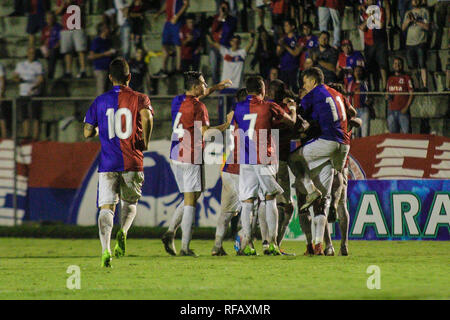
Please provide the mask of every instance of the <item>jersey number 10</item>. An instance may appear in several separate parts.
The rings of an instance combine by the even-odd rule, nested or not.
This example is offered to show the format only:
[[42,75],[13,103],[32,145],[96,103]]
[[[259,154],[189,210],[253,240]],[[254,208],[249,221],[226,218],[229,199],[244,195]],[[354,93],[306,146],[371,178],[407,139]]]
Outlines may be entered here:
[[[109,139],[113,139],[116,135],[119,139],[127,139],[131,136],[132,132],[132,114],[130,110],[126,108],[119,108],[115,113],[113,107],[106,110],[106,115],[108,119],[108,131]],[[125,128],[123,128],[122,123],[122,116],[125,116]]]

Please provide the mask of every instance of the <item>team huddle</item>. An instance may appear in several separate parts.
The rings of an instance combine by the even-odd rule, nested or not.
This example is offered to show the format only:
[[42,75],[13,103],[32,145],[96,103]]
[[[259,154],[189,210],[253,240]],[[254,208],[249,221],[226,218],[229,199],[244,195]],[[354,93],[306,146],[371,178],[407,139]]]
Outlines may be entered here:
[[[260,76],[250,76],[245,83],[246,88],[238,89],[235,103],[222,125],[210,127],[208,111],[201,99],[217,90],[224,89],[232,84],[227,79],[209,89],[201,72],[185,72],[185,93],[174,98],[171,105],[173,131],[170,152],[172,170],[183,199],[172,214],[168,230],[162,238],[165,250],[172,255],[177,255],[174,240],[177,229],[181,226],[182,238],[179,256],[198,256],[190,247],[197,203],[205,187],[204,169],[207,164],[205,148],[211,136],[221,136],[225,132],[224,158],[221,175],[222,179],[221,211],[217,219],[215,242],[211,252],[213,256],[227,255],[222,244],[231,219],[239,214],[241,227],[236,238],[235,248],[238,255],[256,255],[255,242],[258,226],[261,232],[262,248],[265,255],[287,254],[280,247],[294,212],[290,188],[295,189],[300,225],[308,241],[305,255],[335,255],[328,223],[335,223],[338,217],[341,236],[340,255],[348,255],[348,233],[349,217],[347,209],[347,159],[350,147],[351,128],[361,126],[361,120],[356,117],[356,111],[339,91],[324,84],[322,70],[314,67],[303,74],[303,86],[298,95],[286,90],[283,81],[275,80],[266,85]],[[111,267],[112,256],[120,257],[125,254],[127,233],[134,219],[143,181],[143,151],[147,150],[153,126],[153,109],[148,97],[128,88],[131,75],[125,59],[117,58],[110,65],[110,79],[114,86],[112,90],[98,97],[86,113],[84,133],[87,138],[99,134],[101,149],[99,169],[98,204],[100,210],[98,221],[100,238],[102,246],[102,266]],[[110,248],[114,212],[119,200],[121,204],[121,222],[113,253]],[[289,171],[295,178],[292,182]]]

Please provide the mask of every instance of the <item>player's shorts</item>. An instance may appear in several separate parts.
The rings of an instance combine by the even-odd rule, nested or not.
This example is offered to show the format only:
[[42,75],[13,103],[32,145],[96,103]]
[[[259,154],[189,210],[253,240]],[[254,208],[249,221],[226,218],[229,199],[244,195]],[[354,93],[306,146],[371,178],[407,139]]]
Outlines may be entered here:
[[172,24],[171,22],[167,21],[164,26],[162,37],[162,44],[165,45],[170,45],[181,46],[180,35],[179,36],[181,26],[180,22],[175,23],[177,24]]
[[277,174],[276,179],[278,183],[280,186],[284,191],[283,193],[277,195],[277,203],[280,203],[287,204],[291,202],[291,188],[288,163],[287,161],[282,161],[280,160]]
[[75,49],[76,52],[82,52],[87,50],[87,38],[84,30],[64,30],[66,31],[61,31],[60,36],[61,41],[60,42],[61,47],[60,48],[60,53],[62,54],[71,53]]
[[283,193],[283,190],[276,180],[277,165],[262,165],[260,164],[256,165],[240,164],[239,185],[239,199],[242,201],[252,198],[257,198],[261,189],[263,196],[272,195]]
[[241,207],[241,203],[239,200],[239,175],[226,172],[222,172],[222,181],[221,204],[221,208],[222,212],[235,212],[239,211]]
[[99,172],[98,195],[98,207],[108,204],[117,204],[120,199],[129,203],[137,203],[142,194],[142,187],[144,180],[144,173],[141,171],[126,171],[122,172]]
[[172,170],[174,174],[180,193],[191,192],[203,192],[205,183],[204,178],[204,166],[197,164],[185,163],[177,161],[172,160]]
[[345,161],[349,152],[350,146],[333,141],[329,140],[322,139],[318,139],[303,147],[303,155],[305,159],[308,164],[309,170],[313,170],[328,161],[332,163],[333,168],[340,172],[341,172],[345,164]]

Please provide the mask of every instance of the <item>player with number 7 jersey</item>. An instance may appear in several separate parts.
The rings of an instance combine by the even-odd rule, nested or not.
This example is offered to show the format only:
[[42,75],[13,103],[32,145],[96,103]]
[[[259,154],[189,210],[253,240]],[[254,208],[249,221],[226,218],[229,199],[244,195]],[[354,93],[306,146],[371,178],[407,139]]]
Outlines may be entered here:
[[99,135],[101,146],[99,166],[99,177],[97,205],[100,209],[98,220],[100,238],[102,246],[102,266],[111,267],[111,259],[110,241],[116,205],[120,202],[121,208],[121,228],[117,234],[117,243],[114,250],[114,256],[119,257],[125,255],[127,233],[137,213],[137,203],[141,196],[141,189],[144,181],[143,164],[143,151],[147,150],[153,126],[153,110],[148,96],[134,91],[128,87],[131,77],[128,64],[123,58],[116,58],[111,63],[109,69],[109,78],[113,84],[113,89],[97,97],[86,113],[84,129],[84,136],[88,138]]

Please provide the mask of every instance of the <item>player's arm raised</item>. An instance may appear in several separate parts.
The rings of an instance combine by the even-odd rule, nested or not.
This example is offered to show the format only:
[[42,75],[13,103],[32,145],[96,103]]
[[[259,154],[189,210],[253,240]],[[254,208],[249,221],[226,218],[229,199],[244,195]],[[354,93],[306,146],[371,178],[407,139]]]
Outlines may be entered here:
[[144,108],[139,111],[141,117],[143,133],[142,132],[144,143],[144,150],[142,151],[148,150],[148,148],[153,128],[153,117],[151,112],[148,108]]
[[206,97],[210,95],[216,91],[219,91],[224,89],[232,85],[232,81],[230,79],[226,79],[215,85],[211,87],[206,89],[206,93],[203,95],[198,97],[198,99],[201,99]]

